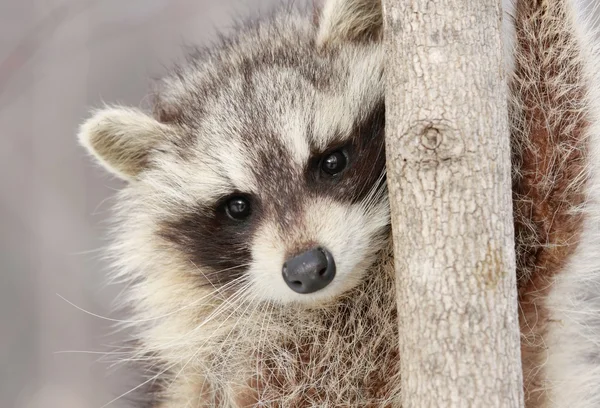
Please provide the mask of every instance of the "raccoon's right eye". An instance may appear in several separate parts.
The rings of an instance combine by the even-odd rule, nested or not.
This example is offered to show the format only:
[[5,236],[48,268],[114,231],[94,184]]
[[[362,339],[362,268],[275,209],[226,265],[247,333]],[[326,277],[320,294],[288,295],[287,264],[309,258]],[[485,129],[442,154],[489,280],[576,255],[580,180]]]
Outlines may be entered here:
[[324,157],[321,162],[321,170],[330,176],[334,176],[342,172],[346,168],[347,164],[347,158],[345,152],[341,150],[339,150],[331,153]]
[[251,213],[251,206],[249,201],[246,197],[237,196],[229,199],[225,204],[225,211],[228,217],[234,220],[242,220],[248,217]]

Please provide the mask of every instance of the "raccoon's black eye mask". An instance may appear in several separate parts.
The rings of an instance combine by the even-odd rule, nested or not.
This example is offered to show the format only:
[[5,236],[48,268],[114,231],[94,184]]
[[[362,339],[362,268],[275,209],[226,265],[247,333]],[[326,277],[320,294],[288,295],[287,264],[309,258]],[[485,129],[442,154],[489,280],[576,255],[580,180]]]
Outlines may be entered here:
[[[222,202],[217,206],[217,212],[225,213],[231,220],[238,221],[246,220],[252,213],[252,206],[250,198],[242,194],[233,194],[220,201]],[[342,148],[323,155],[318,164],[321,173],[327,176],[336,176],[343,172],[346,168],[349,161],[347,149]]]

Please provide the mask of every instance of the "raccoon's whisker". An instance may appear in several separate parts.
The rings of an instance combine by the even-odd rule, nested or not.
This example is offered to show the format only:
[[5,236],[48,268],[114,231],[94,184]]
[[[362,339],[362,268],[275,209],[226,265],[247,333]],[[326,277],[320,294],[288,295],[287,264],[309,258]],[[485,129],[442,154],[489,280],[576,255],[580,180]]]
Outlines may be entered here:
[[[251,287],[251,282],[246,282],[246,284],[234,293],[234,295],[230,297],[229,302],[226,304],[229,306],[233,306],[234,310],[230,313],[218,327],[219,328],[234,314],[239,310],[239,308],[243,306],[247,299],[250,293],[251,292],[247,290]],[[225,309],[218,312],[223,313]]]
[[[249,302],[254,305],[254,307],[247,317],[242,315],[240,318],[244,318],[244,322],[249,321],[253,322],[259,320],[256,316],[262,314],[263,315],[260,326],[258,326],[258,333],[256,332],[256,326],[252,325],[243,325],[238,331],[236,339],[232,340],[233,344],[238,343],[242,339],[253,338],[257,333],[258,335],[258,341],[256,350],[257,364],[256,368],[257,374],[257,379],[259,379],[258,373],[259,373],[258,367],[261,348],[266,339],[265,321],[267,317],[270,317],[273,306],[270,302],[264,309],[262,303],[255,300],[259,295],[255,293],[255,295]],[[233,358],[234,349],[232,346],[227,354],[227,360]],[[258,388],[254,390],[258,393],[260,393]],[[247,386],[247,384],[240,384],[240,386]],[[248,374],[250,377],[251,373],[249,370]],[[257,384],[261,384],[259,380]],[[221,347],[222,349],[224,342]]]
[[[229,319],[232,316],[242,307],[243,307],[245,302],[241,301],[237,306],[219,325],[216,330],[214,330],[213,334],[206,339],[202,345],[203,346],[209,341],[210,341],[212,337]],[[199,354],[203,347],[197,347],[197,349],[190,357],[178,372],[175,376],[172,382],[173,384],[179,376],[185,369],[192,360]],[[221,348],[218,350],[220,351],[232,332],[233,332],[237,324],[239,323],[240,319],[238,319],[234,325],[230,330],[225,339],[221,344]],[[252,304],[250,303],[246,306],[246,310]]]
[[[161,349],[168,348],[172,348],[180,346],[185,345],[185,343],[181,343],[181,340],[188,337],[192,335],[207,324],[211,322],[213,319],[218,317],[227,310],[230,304],[226,302],[214,309],[211,314],[204,319],[200,324],[196,326],[191,330],[180,335],[164,343],[161,343],[160,347]],[[241,290],[237,292],[232,295],[231,299],[234,300],[244,294],[240,292],[246,291],[249,284],[246,284]]]
[[209,284],[211,286],[212,286],[215,291],[214,293],[215,293],[219,294],[221,299],[225,300],[225,296],[221,293],[222,291],[214,285],[214,284],[200,268],[191,260],[190,259],[190,263],[196,268],[196,271],[200,273],[205,279]]
[[164,318],[172,315],[189,308],[192,307],[203,300],[214,295],[218,290],[223,290],[228,284],[232,286],[238,278],[236,278],[220,288],[215,288],[215,292],[209,293],[195,300],[190,304],[183,306],[180,308],[166,314],[146,319],[132,320],[117,319],[104,316],[94,313],[83,308],[75,304],[56,292],[57,296],[70,305],[74,307],[78,310],[93,317],[103,320],[113,322],[115,323],[132,324],[142,323],[156,320]]
[[[226,337],[222,341],[217,353],[221,354],[224,346],[228,344],[235,344],[239,339],[243,332],[239,331],[235,342],[227,343],[231,335],[235,330],[238,325],[242,320],[246,318],[246,314],[250,306],[254,306],[253,311],[251,315],[258,309],[259,303],[255,301],[257,297],[257,293],[254,293],[251,299],[246,299],[243,303],[247,303],[246,307],[242,313],[238,317],[236,321],[230,329]],[[239,308],[238,308],[232,313],[236,313]],[[229,353],[231,353],[232,348],[230,347]]]
[[[385,151],[384,149],[384,145],[381,145],[378,150],[376,158],[374,162],[377,163],[380,161],[381,154]],[[358,194],[359,196],[363,194],[366,188],[368,188],[372,189],[372,187],[369,187],[366,183],[361,189]],[[376,168],[376,166],[372,166],[369,171],[369,175],[367,179],[369,180],[373,174]],[[378,186],[380,180],[378,178],[378,180],[374,185],[374,186]],[[385,171],[385,164],[384,167],[383,171]]]
[[[162,347],[168,346],[179,345],[178,341],[193,334],[216,318],[219,317],[228,310],[228,307],[234,305],[236,308],[240,305],[235,305],[232,301],[236,301],[240,298],[243,299],[247,294],[247,290],[250,286],[249,282],[248,284],[243,287],[235,293],[231,297],[229,302],[225,302],[220,305],[213,311],[199,324],[190,331],[166,343],[162,343]],[[220,328],[227,319],[226,317],[221,324],[216,328]],[[216,330],[212,331],[216,333]]]
[[[213,333],[206,340],[210,340],[212,336],[223,324],[235,311],[235,309],[240,305],[229,303],[224,303],[220,305],[210,314],[191,330],[161,345],[162,348],[169,347],[185,346],[188,343],[184,340],[193,335],[208,324],[217,319],[221,319],[224,321],[215,329],[211,329]],[[243,299],[245,294],[237,292],[235,302],[239,299]],[[228,317],[222,317],[225,313],[229,313]],[[231,313],[232,306],[234,310]],[[246,286],[243,290],[247,290]]]
[[[253,305],[251,312],[247,313],[247,309],[240,317],[245,319],[247,321],[256,321],[256,315],[265,314],[266,312],[264,308],[265,304],[257,300],[257,298],[260,298],[259,294],[255,292],[253,298],[248,300],[249,304]],[[255,325],[243,325],[238,335],[238,339],[243,335],[245,336],[249,333],[255,333]],[[270,305],[271,304],[267,304],[267,311]],[[230,354],[232,351],[230,348]],[[260,336],[259,341],[260,343]]]
[[238,265],[220,270],[219,271],[215,271],[205,274],[202,275],[207,278],[215,275],[218,275],[224,272],[240,269],[247,267],[251,265],[251,263],[246,263],[244,264]]
[[387,173],[385,166],[371,187],[368,193],[363,201],[370,202],[368,201],[372,200],[377,191],[381,190],[384,186],[382,182],[385,177]]
[[[244,275],[239,276],[219,288],[208,278],[212,273],[207,274],[202,271],[193,261],[189,261],[196,269],[206,280],[210,286],[212,286],[214,290],[211,295],[219,294],[219,296],[222,300],[226,300],[226,297],[224,293],[225,287],[232,283],[231,287],[240,282],[243,281]],[[250,265],[249,263],[238,266],[241,268]],[[227,270],[231,270],[238,267],[230,268]],[[214,273],[220,273],[221,271]]]
[[[179,340],[192,334],[215,317],[221,314],[225,309],[226,304],[222,304],[205,320],[199,325],[189,332],[185,333],[174,340]],[[141,384],[118,397],[101,408],[103,408],[120,398],[132,392],[170,370],[180,363],[176,362],[160,372],[160,373]],[[179,372],[182,372],[186,365],[195,358],[202,348],[203,347],[198,347],[198,348],[182,368]],[[217,328],[217,331],[226,322],[231,315],[225,318]],[[210,335],[202,345],[204,346],[214,335]],[[175,344],[173,341],[167,343],[162,345],[163,347]],[[245,292],[249,285],[247,285],[239,292]],[[156,365],[153,365],[149,368],[151,369]],[[161,361],[158,358],[157,363]],[[236,293],[238,296],[240,293]],[[135,361],[134,359],[129,361]]]
[[155,362],[147,368],[149,369],[153,368],[157,364],[164,361],[158,357],[142,356],[144,357],[133,357],[116,360],[112,361],[108,360],[99,359],[99,361],[105,361],[111,363],[108,368],[113,368],[119,365],[123,365],[128,363],[147,362],[145,363]]
[[157,358],[132,357],[118,360],[103,360],[108,364],[108,368],[112,370],[115,369],[120,369],[127,365],[135,363],[135,364],[144,363],[144,371],[150,373],[156,367],[160,367],[164,360]]
[[384,169],[380,175],[377,180],[373,185],[368,193],[361,203],[361,207],[366,211],[371,210],[372,206],[380,201],[380,196],[386,192],[386,186],[382,182],[386,175],[386,170]]
[[94,313],[82,308],[82,307],[78,306],[72,302],[68,300],[61,295],[57,293],[56,294],[57,296],[70,305],[74,307],[78,310],[84,313],[97,318],[108,321],[120,323],[126,322],[129,323],[134,323],[139,322],[139,320],[135,321],[131,321],[111,318]]
[[63,350],[59,351],[56,351],[52,353],[55,354],[96,354],[105,355],[120,354],[118,355],[130,354],[130,352],[122,351],[122,352],[100,351],[74,350]]
[[368,214],[374,209],[379,208],[377,207],[381,202],[384,194],[386,194],[386,188],[382,186],[382,187],[375,188],[372,192],[370,198],[369,196],[369,201],[365,202],[363,207],[364,211]]
[[[269,302],[267,309],[263,316],[260,327],[259,334],[259,338],[256,356],[256,365],[255,367],[257,379],[260,379],[261,375],[261,371],[262,365],[260,360],[262,351],[267,339],[267,333],[272,321],[272,316],[275,305]],[[257,388],[256,392],[258,393],[259,402],[263,400],[260,394],[260,389]],[[256,383],[260,386],[260,380]]]
[[205,276],[209,276],[213,274],[221,273],[227,271],[236,269],[244,267],[251,265],[250,261],[249,263],[245,263],[238,265],[218,270],[205,275]]
[[177,364],[175,363],[174,363],[143,382],[127,391],[123,393],[117,397],[111,400],[107,403],[101,406],[100,408],[105,408],[110,405],[140,388],[149,383],[155,380],[159,377],[167,372]]
[[[111,366],[114,366],[115,364],[122,363],[129,361],[133,361],[132,358],[121,358],[121,357],[130,355],[133,353],[124,351],[120,352],[100,351],[74,350],[63,350],[61,351],[55,351],[53,354],[57,355],[62,354],[75,354],[96,355],[100,355],[94,362],[105,362],[109,363],[112,362]],[[107,358],[109,357],[114,357],[114,360]]]
[[69,255],[76,256],[88,255],[97,254],[102,254],[105,250],[105,248],[97,248],[95,249],[84,250],[80,251],[70,252]]

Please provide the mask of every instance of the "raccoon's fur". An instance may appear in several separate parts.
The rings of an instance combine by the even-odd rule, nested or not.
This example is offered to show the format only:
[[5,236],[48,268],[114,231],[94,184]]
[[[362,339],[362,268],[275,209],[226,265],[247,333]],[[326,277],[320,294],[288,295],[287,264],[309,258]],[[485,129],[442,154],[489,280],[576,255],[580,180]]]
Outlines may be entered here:
[[[113,244],[109,250],[117,277],[128,284],[127,303],[133,310],[131,323],[138,339],[130,360],[144,362],[149,407],[388,407],[400,405],[396,307],[387,192],[385,182],[382,10],[378,0],[327,0],[319,19],[287,10],[244,28],[212,49],[199,51],[159,84],[152,116],[133,108],[108,107],[97,112],[81,127],[80,140],[107,169],[130,182],[119,194]],[[600,94],[598,76],[600,70],[589,21],[582,20],[570,0],[517,0],[505,29],[510,95],[510,113],[513,154],[513,187],[525,395],[527,407],[600,407]],[[313,293],[297,293],[284,281],[286,262],[317,247],[335,261],[335,279]],[[331,174],[325,164],[340,164],[341,172]]]

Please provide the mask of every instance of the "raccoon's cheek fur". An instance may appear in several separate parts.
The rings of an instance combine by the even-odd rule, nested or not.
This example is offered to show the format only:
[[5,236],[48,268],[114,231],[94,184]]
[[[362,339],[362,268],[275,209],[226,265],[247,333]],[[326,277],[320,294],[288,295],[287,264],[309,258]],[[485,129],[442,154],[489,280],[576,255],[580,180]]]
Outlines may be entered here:
[[320,304],[336,298],[360,283],[365,272],[375,260],[377,253],[385,247],[388,239],[389,211],[387,200],[383,198],[378,205],[367,209],[361,205],[346,204],[325,198],[319,198],[310,201],[303,207],[297,223],[284,231],[276,220],[266,220],[256,232],[252,245],[252,262],[247,274],[257,296],[263,300],[284,303]]

